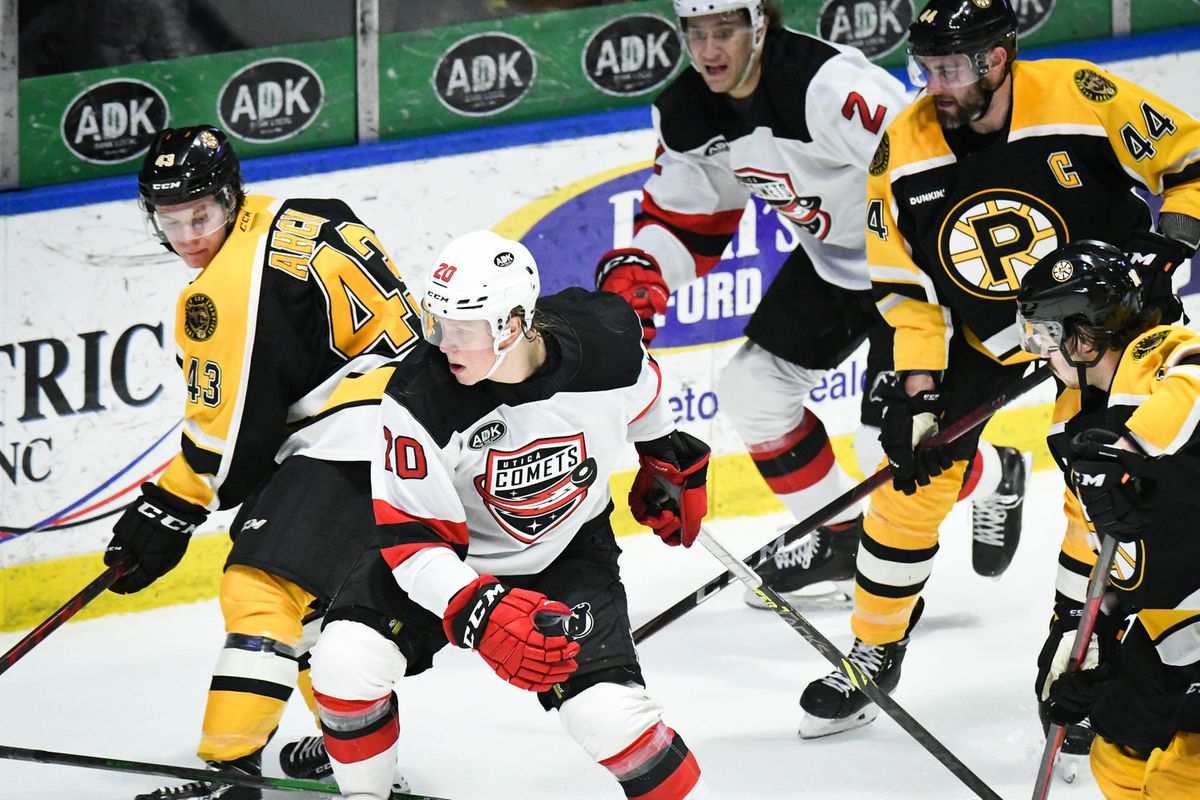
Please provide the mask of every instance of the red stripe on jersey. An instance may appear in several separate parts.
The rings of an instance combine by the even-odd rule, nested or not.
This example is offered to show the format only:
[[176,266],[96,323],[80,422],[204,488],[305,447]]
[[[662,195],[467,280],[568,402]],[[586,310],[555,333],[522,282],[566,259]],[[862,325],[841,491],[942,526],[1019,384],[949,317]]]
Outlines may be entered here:
[[381,525],[388,524],[395,524],[414,523],[427,527],[435,533],[442,539],[453,545],[466,545],[468,541],[468,530],[465,522],[454,522],[446,520],[422,518],[411,515],[393,506],[385,500],[375,499],[373,505],[376,522]]
[[819,418],[813,413],[806,412],[797,427],[777,439],[761,443],[747,445],[747,449],[754,460],[761,461],[769,460],[777,457],[792,449],[796,444],[811,434],[813,430],[820,422]]
[[431,547],[439,547],[450,549],[448,545],[428,542],[421,542],[380,548],[380,553],[391,570],[395,570],[398,566],[421,551]]
[[656,362],[652,357],[648,357],[648,362],[657,377],[657,381],[654,396],[650,403],[637,414],[628,424],[631,425],[644,416],[653,406],[658,399],[661,393],[662,383],[662,378],[661,371]]
[[642,211],[651,218],[643,217],[635,226],[635,233],[647,224],[654,224],[655,218],[670,225],[701,236],[710,236],[731,237],[736,233],[744,208],[704,214],[689,214],[668,210],[658,206],[650,195],[644,191],[642,201]]
[[977,449],[967,471],[963,485],[956,499],[961,500],[970,495],[978,485],[984,469],[982,456],[981,452]]
[[816,484],[830,472],[835,462],[835,457],[831,447],[827,443],[815,458],[800,468],[788,474],[771,477],[763,476],[770,489],[776,494],[788,494],[806,489]]

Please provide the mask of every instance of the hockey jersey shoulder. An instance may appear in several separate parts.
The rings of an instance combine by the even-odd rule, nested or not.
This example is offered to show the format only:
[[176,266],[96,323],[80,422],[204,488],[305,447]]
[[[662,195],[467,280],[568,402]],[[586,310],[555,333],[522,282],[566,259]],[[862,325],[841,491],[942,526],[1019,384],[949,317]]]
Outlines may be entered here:
[[900,170],[913,164],[933,159],[953,158],[953,154],[943,135],[932,98],[923,95],[901,111],[885,131],[869,169],[872,176]]
[[711,92],[698,72],[694,69],[688,68],[673,80],[655,100],[654,105],[659,113],[660,134],[664,144],[668,149],[678,152],[689,152],[706,146],[724,135],[717,121],[729,113],[720,96]]
[[391,362],[390,366],[394,368],[384,390],[385,394],[405,408],[440,447],[444,447],[456,432],[461,432],[494,408],[496,404],[486,391],[459,384],[452,374],[445,356],[435,347],[423,341],[416,346],[411,354],[401,361]]
[[581,392],[598,391],[629,386],[636,382],[640,373],[643,356],[640,321],[625,301],[618,295],[574,287],[540,299],[538,310],[545,315],[547,333],[556,339],[562,352],[562,369],[565,379],[560,390]]
[[1027,128],[1052,122],[1056,125],[1098,125],[1097,111],[1117,97],[1119,89],[1102,68],[1090,62],[1077,59],[1044,59],[1035,61],[1016,61],[1013,66],[1013,88],[1014,104],[1010,126],[1013,136]]
[[807,118],[806,107],[810,86],[819,81],[821,70],[829,63],[843,54],[832,44],[813,36],[789,30],[768,31],[762,59],[763,81],[759,91],[766,94],[772,113],[772,128],[779,137],[807,142],[812,141],[811,127]]

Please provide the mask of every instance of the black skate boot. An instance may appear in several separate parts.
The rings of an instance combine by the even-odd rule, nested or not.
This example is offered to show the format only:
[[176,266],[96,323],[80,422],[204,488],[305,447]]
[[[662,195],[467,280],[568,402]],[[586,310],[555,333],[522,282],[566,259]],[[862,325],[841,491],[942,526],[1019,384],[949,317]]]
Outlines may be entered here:
[[280,766],[284,774],[291,778],[324,781],[332,779],[332,767],[322,736],[312,736],[284,745],[279,756]]
[[[1078,723],[1067,725],[1063,741],[1055,762],[1055,771],[1064,782],[1073,783],[1081,768],[1087,766],[1090,755],[1090,750],[1095,734],[1088,717]],[[1048,733],[1050,722],[1048,711],[1049,704],[1043,701],[1037,704],[1044,734]]]
[[[205,781],[194,781],[180,786],[164,787],[145,794],[136,795],[135,800],[262,800],[262,791],[256,788],[233,786],[221,783]],[[207,768],[216,773],[229,773],[257,777],[261,776],[261,750],[248,756],[229,762],[208,761]]]
[[1022,509],[1029,469],[1025,454],[1012,447],[996,447],[1003,473],[995,494],[972,503],[972,562],[974,570],[981,576],[998,577],[1008,568],[1019,542],[1022,520]]
[[[839,671],[834,672],[809,684],[800,698],[800,704],[805,713],[798,734],[807,739],[830,735],[866,725],[878,717],[879,709]],[[898,683],[908,639],[880,646],[873,646],[856,639],[847,659],[871,676],[879,687],[890,694]]]
[[[759,571],[766,585],[783,595],[790,602],[799,607],[848,608],[852,601],[851,597],[859,540],[863,530],[863,518],[861,514],[854,520],[819,527],[790,547],[775,554],[772,561]],[[747,590],[743,599],[750,607],[765,609],[766,605],[753,591]]]
[[[335,783],[332,766],[322,736],[305,737],[298,741],[287,744],[280,750],[280,766],[283,772],[291,778],[312,780]],[[406,779],[399,775],[395,775],[391,789],[393,793],[407,793],[412,790]]]

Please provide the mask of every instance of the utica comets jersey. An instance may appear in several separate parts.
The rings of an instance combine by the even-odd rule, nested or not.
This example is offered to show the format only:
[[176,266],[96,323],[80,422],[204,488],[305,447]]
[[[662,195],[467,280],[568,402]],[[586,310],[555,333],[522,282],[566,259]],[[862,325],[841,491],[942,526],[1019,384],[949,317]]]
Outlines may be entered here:
[[1023,275],[1039,258],[1072,241],[1089,237],[1122,246],[1133,231],[1150,228],[1150,211],[1134,191],[1137,186],[1164,197],[1163,210],[1200,218],[1200,124],[1177,107],[1088,62],[1076,60],[1015,61],[1012,68],[1012,107],[1008,126],[995,134],[979,135],[965,128],[943,133],[930,97],[921,97],[888,127],[869,171],[866,225],[871,278],[881,313],[895,329],[895,369],[946,369],[949,338],[959,330],[981,351],[1004,364],[1033,358],[1020,350],[1015,322],[1016,298]]
[[365,438],[318,436],[307,424],[320,421],[328,434],[341,407],[329,401],[342,376],[365,372],[413,349],[419,327],[404,285],[377,238],[342,201],[328,199],[276,199],[254,195],[247,197],[221,250],[179,297],[176,322],[177,354],[187,389],[181,449],[158,483],[172,494],[212,510],[238,505],[273,469],[277,460],[298,452],[329,460],[369,460]]
[[586,522],[610,513],[609,477],[627,457],[628,441],[652,441],[675,430],[661,393],[661,374],[641,345],[641,324],[619,295],[570,289],[538,300],[536,313],[546,322],[547,362],[533,377],[517,385],[486,381],[463,387],[452,376],[444,354],[424,343],[395,370],[381,405],[381,429],[371,472],[376,518],[392,544],[382,551],[399,584],[414,600],[440,616],[452,596],[478,574],[506,575],[539,573],[557,557]]
[[822,279],[854,291],[871,288],[864,262],[865,173],[885,127],[908,102],[903,86],[887,72],[867,61],[860,51],[791,31],[769,30],[763,47],[761,80],[753,95],[742,102],[710,91],[699,73],[688,68],[656,99],[652,114],[660,144],[652,177],[646,183],[632,246],[654,255],[670,288],[675,290],[712,270],[735,232],[751,194],[760,198],[785,219]]
[[[1070,438],[1093,426],[1128,435],[1154,459],[1148,463],[1145,478],[1154,484],[1154,513],[1144,535],[1136,542],[1120,543],[1109,584],[1127,613],[1137,613],[1167,664],[1185,664],[1200,660],[1200,494],[1200,343],[1200,334],[1181,326],[1161,326],[1144,333],[1124,351],[1109,393],[1089,389],[1086,408],[1080,409],[1080,391],[1065,388],[1056,403],[1047,444],[1064,473],[1071,461]],[[1069,489],[1064,495],[1069,527],[1060,556],[1056,587],[1060,597],[1082,602],[1100,542],[1082,513],[1080,501]]]

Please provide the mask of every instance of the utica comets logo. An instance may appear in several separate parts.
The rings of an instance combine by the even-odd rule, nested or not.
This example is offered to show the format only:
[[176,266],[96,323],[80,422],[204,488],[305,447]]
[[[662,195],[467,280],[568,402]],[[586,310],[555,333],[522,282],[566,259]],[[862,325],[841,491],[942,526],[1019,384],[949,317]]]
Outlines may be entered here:
[[513,451],[489,450],[485,474],[475,477],[475,486],[488,510],[503,529],[523,543],[532,543],[556,526],[581,504],[597,475],[595,460],[587,456],[583,433],[568,436],[539,439]]

